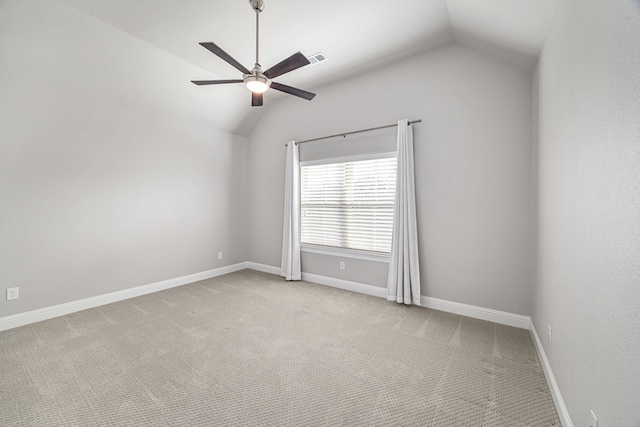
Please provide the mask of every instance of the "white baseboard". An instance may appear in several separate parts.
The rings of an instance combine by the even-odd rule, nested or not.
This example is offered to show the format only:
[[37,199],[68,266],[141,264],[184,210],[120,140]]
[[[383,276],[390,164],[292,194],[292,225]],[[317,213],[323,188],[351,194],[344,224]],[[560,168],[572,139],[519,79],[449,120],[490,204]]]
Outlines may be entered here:
[[0,331],[6,330],[33,323],[92,308],[175,287],[215,277],[237,271],[242,270],[247,268],[247,262],[240,263],[215,269],[171,279],[137,287],[66,303],[13,315],[0,318]]
[[280,275],[281,271],[280,267],[271,266],[269,265],[252,262],[248,262],[248,266],[247,268],[267,273],[278,275]]
[[492,322],[524,329],[529,329],[530,319],[528,316],[519,315],[507,312],[451,301],[425,296],[421,296],[421,306],[429,308]]
[[531,320],[529,327],[540,361],[555,404],[561,423],[563,427],[573,427],[573,424],[570,418],[569,413],[560,392],[560,390],[554,376],[549,362],[533,322]]
[[387,289],[371,285],[339,279],[314,274],[306,273],[302,273],[302,280],[346,290],[383,298],[387,298]]
[[[99,306],[199,281],[248,268],[272,274],[280,275],[280,268],[273,266],[251,262],[243,262],[237,264],[154,283],[111,293],[4,317],[0,318],[0,331],[5,330]],[[531,323],[529,317],[430,297],[421,296],[421,306],[506,325],[529,329]],[[388,296],[385,288],[309,273],[302,273],[302,280],[337,288],[383,298]]]
[[[370,285],[339,279],[313,274],[302,272],[302,280],[333,287],[383,298],[386,298],[386,289]],[[282,270],[278,267],[258,263],[249,262],[248,264],[248,268],[259,271],[274,274],[279,276]]]
[[[421,296],[421,305],[424,307],[497,323],[529,330],[530,322],[530,317],[481,307],[435,298],[425,296]],[[383,298],[387,298],[387,292],[385,288],[378,287],[366,284],[338,279],[325,276],[307,273],[302,272],[302,280]],[[268,273],[280,275],[280,268],[263,264],[248,262],[248,268]]]

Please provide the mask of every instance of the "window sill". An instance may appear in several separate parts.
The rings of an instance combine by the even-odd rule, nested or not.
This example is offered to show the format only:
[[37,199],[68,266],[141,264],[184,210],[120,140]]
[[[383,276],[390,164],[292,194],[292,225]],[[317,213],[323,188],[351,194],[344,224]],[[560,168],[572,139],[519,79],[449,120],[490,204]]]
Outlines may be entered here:
[[309,253],[313,253],[332,256],[356,259],[385,263],[389,263],[390,259],[390,254],[380,254],[371,252],[340,248],[302,244],[301,247],[301,252]]

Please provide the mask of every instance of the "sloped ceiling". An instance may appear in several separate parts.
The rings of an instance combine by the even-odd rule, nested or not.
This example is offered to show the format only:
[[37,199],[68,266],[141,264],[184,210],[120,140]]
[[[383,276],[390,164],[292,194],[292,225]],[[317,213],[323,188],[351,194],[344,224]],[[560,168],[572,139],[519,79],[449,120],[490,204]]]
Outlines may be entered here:
[[[547,33],[558,0],[370,0],[365,2],[352,0],[265,0],[265,10],[260,16],[260,61],[265,70],[298,50],[308,56],[321,51],[329,58],[326,62],[292,72],[277,79],[279,82],[313,91],[325,84],[358,74],[393,61],[451,43],[456,42],[496,57],[524,69],[533,69]],[[245,66],[251,68],[255,60],[255,15],[248,0],[60,0],[61,2],[202,69],[192,79],[236,79],[241,77],[235,69],[197,44],[203,41],[213,41]],[[268,104],[285,95],[270,90],[265,96],[265,107],[250,107],[250,94],[240,84],[224,88],[213,86],[196,88],[212,102],[226,104],[230,132],[245,135],[249,133]],[[235,102],[239,98],[245,99],[246,103]]]

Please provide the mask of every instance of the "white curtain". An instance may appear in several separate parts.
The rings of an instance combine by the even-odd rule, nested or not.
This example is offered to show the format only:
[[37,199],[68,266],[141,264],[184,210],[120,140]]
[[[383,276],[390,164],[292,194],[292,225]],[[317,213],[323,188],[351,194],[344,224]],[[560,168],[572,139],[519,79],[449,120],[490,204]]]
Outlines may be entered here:
[[286,163],[283,237],[281,268],[281,275],[288,280],[301,280],[300,243],[300,177],[299,154],[298,144],[294,141],[290,141],[287,146]]
[[391,255],[388,280],[388,300],[406,304],[420,305],[420,282],[415,194],[413,143],[413,130],[406,119],[398,121],[397,148],[397,177]]

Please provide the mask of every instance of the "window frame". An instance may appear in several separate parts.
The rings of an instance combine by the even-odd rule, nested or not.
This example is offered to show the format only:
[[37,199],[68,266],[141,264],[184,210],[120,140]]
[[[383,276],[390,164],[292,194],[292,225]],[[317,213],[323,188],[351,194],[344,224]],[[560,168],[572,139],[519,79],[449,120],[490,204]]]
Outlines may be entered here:
[[[300,242],[301,252],[344,257],[363,260],[386,263],[390,262],[390,253],[360,249],[357,249]],[[397,158],[397,150],[389,151],[361,154],[304,161],[299,162],[301,174],[303,167],[338,163],[342,163],[371,160],[390,158]],[[300,199],[302,204],[302,186],[300,187],[301,195]],[[300,223],[300,232],[302,235],[302,220]]]

